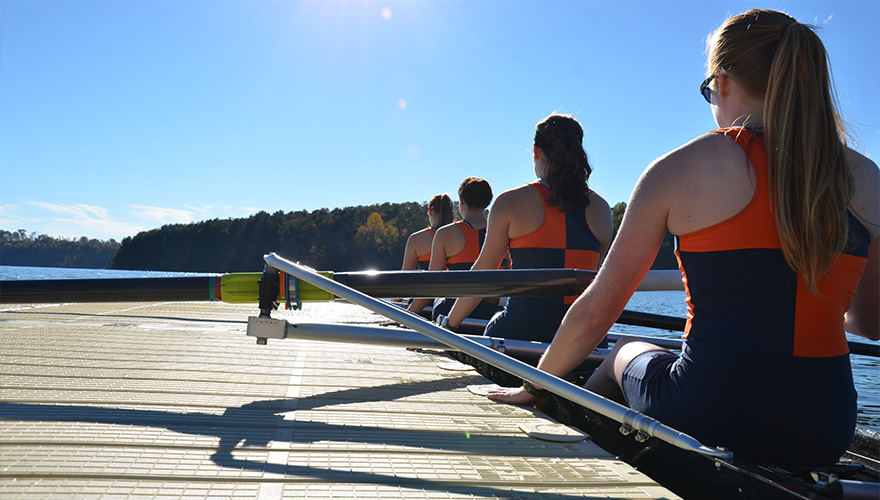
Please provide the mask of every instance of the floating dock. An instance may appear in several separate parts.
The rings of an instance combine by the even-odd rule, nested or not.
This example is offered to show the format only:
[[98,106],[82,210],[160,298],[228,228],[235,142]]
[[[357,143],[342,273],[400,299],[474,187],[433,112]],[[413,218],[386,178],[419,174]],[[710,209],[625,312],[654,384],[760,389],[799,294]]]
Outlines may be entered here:
[[[246,335],[247,317],[257,314],[256,306],[216,303],[177,302],[26,305],[2,306],[0,315],[0,498],[60,498],[449,499],[679,498],[644,475],[535,409],[494,403],[482,396],[491,382],[440,352],[411,352],[401,348],[296,340],[271,340],[263,347]],[[288,320],[374,324],[382,319],[353,304],[337,302],[274,315]]]

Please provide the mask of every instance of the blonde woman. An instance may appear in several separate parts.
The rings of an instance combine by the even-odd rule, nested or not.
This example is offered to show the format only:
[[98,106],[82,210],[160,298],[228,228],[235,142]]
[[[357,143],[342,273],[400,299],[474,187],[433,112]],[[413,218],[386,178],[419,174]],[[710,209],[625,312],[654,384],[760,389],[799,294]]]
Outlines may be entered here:
[[[835,110],[825,48],[812,28],[779,11],[753,10],[728,19],[708,41],[708,74],[700,88],[720,127],[663,156],[646,169],[634,190],[618,235],[597,278],[570,309],[538,368],[563,376],[584,359],[602,339],[649,268],[667,229],[677,238],[677,254],[686,285],[688,314],[686,340],[681,357],[644,341],[619,342],[588,383],[586,388],[625,404],[713,446],[724,446],[746,460],[789,465],[834,463],[852,440],[856,418],[856,401],[845,331],[876,340],[880,337],[877,308],[880,298],[880,260],[877,241],[880,234],[880,177],[876,164],[846,146],[841,120]],[[493,391],[490,399],[526,404],[543,395],[540,388],[529,388]]]

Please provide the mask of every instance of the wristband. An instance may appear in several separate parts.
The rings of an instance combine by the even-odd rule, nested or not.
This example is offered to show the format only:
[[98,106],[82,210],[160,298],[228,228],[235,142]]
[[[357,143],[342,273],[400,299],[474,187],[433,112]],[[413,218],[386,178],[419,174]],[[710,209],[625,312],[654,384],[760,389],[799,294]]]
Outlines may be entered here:
[[529,394],[538,398],[543,398],[551,396],[551,392],[545,389],[541,389],[534,387],[531,383],[527,381],[523,381],[523,388],[525,392]]
[[453,332],[458,333],[458,328],[452,326],[448,324],[449,322],[449,316],[441,315],[440,318],[439,327],[444,328]]

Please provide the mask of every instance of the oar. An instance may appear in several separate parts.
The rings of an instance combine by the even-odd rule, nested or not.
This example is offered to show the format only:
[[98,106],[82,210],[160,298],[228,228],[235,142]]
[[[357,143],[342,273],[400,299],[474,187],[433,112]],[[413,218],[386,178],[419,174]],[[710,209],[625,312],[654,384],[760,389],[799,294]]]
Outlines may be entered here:
[[[325,276],[377,298],[413,297],[420,298],[473,296],[477,297],[578,295],[590,284],[596,272],[573,269],[526,269],[521,270],[445,271],[429,271],[321,272]],[[226,273],[228,274],[187,277],[30,280],[0,280],[0,303],[103,302],[136,301],[221,301],[231,303],[250,303],[259,301],[259,284],[263,273]],[[306,283],[290,285],[297,290],[290,290],[284,275],[278,275],[280,292],[278,301],[286,300],[287,294],[296,292],[300,301],[324,301],[333,299],[332,294]],[[639,290],[681,290],[682,286],[679,271],[650,271]]]
[[[303,340],[314,340],[345,343],[354,343],[411,348],[451,350],[448,346],[440,342],[411,329],[332,323],[288,323],[282,338],[291,338]],[[466,339],[535,366],[549,344],[539,342],[489,337],[478,335],[463,335]],[[603,361],[611,349],[596,349],[581,367],[595,367]],[[259,330],[248,328],[248,335],[258,337]]]
[[[229,303],[259,303],[259,283],[263,273],[229,273],[218,275],[167,277],[29,280],[0,280],[0,304],[33,304],[67,302],[144,302],[167,301],[221,301]],[[312,286],[301,291],[301,301],[333,301],[333,295]],[[285,296],[279,295],[278,300],[283,300]]]
[[[293,338],[303,340],[314,340],[345,343],[359,343],[376,345],[428,349],[440,349],[449,350],[448,346],[414,330],[394,327],[384,327],[331,323],[291,323],[286,326],[284,333],[280,338]],[[462,334],[461,336],[489,348],[533,365],[537,363],[550,344],[541,342]],[[670,349],[681,349],[683,340],[648,336],[637,336],[610,332],[607,336],[609,341],[615,342],[625,337],[636,339]],[[586,359],[587,365],[598,366],[611,349],[598,349]],[[248,329],[248,335],[258,337],[258,330]]]
[[273,253],[263,257],[268,267],[283,271],[356,304],[360,305],[436,340],[546,389],[638,431],[641,436],[652,436],[686,450],[723,460],[731,460],[733,455],[729,451],[707,447],[692,437],[668,427],[656,420],[639,413],[529,365],[439,327],[421,317],[322,276],[304,267],[281,258]]

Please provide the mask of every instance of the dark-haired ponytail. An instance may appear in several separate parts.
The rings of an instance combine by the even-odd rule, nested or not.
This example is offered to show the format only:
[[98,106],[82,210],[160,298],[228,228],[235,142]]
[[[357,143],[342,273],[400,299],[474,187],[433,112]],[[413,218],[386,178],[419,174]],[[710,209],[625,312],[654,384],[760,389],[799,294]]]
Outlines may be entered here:
[[535,145],[540,148],[546,165],[545,176],[550,191],[549,202],[553,205],[557,205],[566,213],[579,206],[589,205],[589,193],[588,180],[592,170],[582,144],[584,131],[574,118],[566,115],[552,115],[537,125]]
[[441,227],[450,224],[454,221],[454,207],[453,202],[449,195],[444,193],[433,196],[429,203],[429,207],[436,216],[435,224],[430,227],[435,231]]

